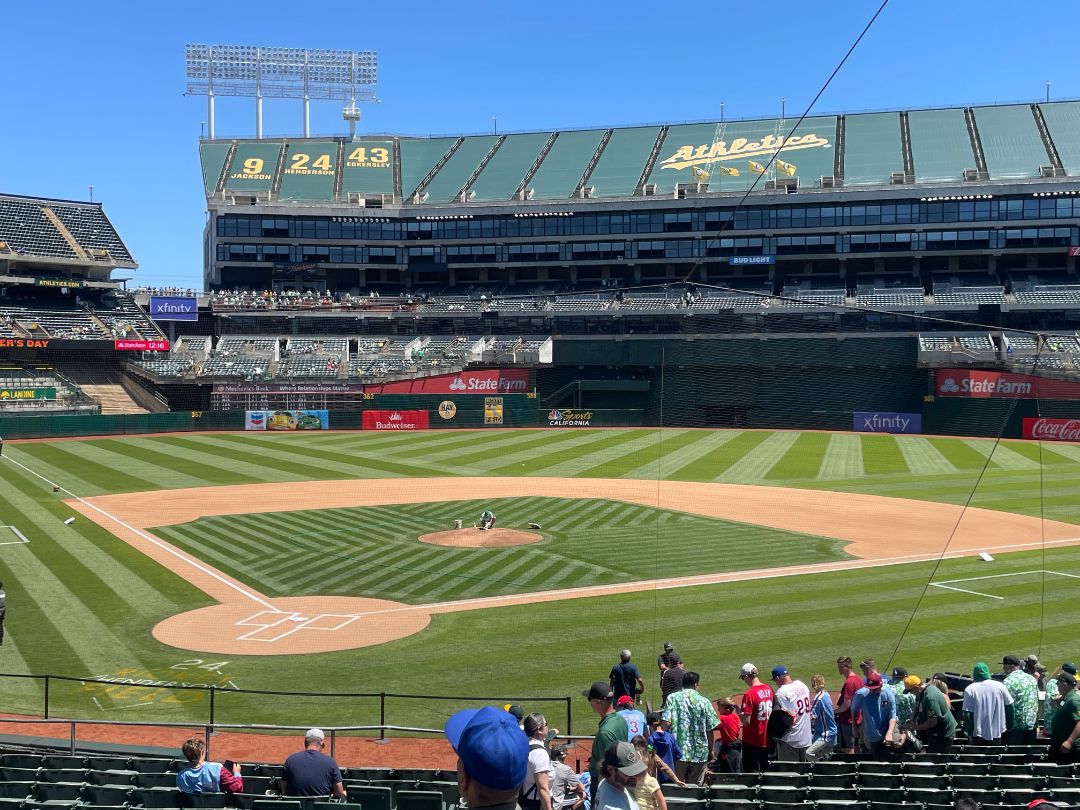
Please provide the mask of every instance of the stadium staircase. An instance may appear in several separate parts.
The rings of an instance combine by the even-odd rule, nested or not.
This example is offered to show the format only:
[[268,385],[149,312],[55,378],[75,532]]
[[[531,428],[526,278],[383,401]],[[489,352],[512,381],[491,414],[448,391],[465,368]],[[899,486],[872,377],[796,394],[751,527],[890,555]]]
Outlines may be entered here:
[[102,415],[144,413],[148,412],[148,409],[140,407],[120,384],[82,384],[81,388],[87,395],[100,402]]
[[100,404],[102,415],[137,414],[152,412],[163,412],[168,410],[167,404],[162,400],[117,369],[91,369],[69,366],[60,367],[58,363],[58,369],[77,384],[82,392]]

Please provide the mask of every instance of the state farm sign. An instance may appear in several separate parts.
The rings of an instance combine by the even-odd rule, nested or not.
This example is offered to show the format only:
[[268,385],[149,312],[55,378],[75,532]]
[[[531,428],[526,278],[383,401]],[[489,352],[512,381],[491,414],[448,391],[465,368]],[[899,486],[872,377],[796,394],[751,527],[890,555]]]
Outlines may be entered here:
[[531,390],[531,372],[527,369],[491,369],[476,371],[464,371],[459,374],[446,374],[365,386],[366,393],[403,394],[481,395],[525,393]]
[[1006,372],[968,369],[940,369],[935,372],[935,390],[939,397],[1029,399],[1080,399],[1080,383],[1076,383]]
[[1040,440],[1080,442],[1080,419],[1050,418],[1034,418],[1024,417],[1023,422],[1023,438]]
[[408,431],[428,429],[428,410],[365,410],[362,414],[362,429],[367,430],[394,431]]

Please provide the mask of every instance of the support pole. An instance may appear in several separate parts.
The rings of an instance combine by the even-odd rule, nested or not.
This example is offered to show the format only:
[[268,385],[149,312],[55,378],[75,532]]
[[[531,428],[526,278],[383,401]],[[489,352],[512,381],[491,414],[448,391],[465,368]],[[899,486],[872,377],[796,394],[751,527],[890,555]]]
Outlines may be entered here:
[[303,137],[306,138],[310,137],[310,98],[305,94],[303,101]]
[[256,97],[255,101],[256,121],[256,139],[263,139],[263,100],[260,92]]
[[212,91],[208,95],[208,112],[207,114],[208,138],[213,141],[215,137],[215,97]]

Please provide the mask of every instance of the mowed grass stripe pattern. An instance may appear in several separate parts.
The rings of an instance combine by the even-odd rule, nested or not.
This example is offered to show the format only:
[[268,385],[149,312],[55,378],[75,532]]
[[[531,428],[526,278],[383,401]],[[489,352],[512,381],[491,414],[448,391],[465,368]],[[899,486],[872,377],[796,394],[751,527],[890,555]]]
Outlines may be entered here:
[[[74,514],[48,484],[7,461],[14,460],[34,466],[36,461],[23,450],[37,445],[7,446],[0,466],[0,524],[16,526],[30,542],[0,545],[0,561],[8,607],[4,647],[4,671],[68,674],[91,676],[114,672],[120,666],[144,670],[170,651],[149,637],[148,627],[174,613],[211,603],[210,599],[171,571],[158,565],[81,515],[70,526],[63,521]],[[26,681],[7,681],[0,707],[14,711],[40,707],[40,685]]]
[[[154,530],[157,534],[269,595],[361,595],[416,603],[575,587],[777,565],[806,564],[844,558],[842,543],[833,540],[602,499],[533,498],[456,502],[211,517]],[[543,541],[532,545],[490,549],[449,548],[417,542],[420,535],[449,528],[456,518],[471,524],[485,507],[495,510],[500,526],[525,529],[530,521],[542,525]]]

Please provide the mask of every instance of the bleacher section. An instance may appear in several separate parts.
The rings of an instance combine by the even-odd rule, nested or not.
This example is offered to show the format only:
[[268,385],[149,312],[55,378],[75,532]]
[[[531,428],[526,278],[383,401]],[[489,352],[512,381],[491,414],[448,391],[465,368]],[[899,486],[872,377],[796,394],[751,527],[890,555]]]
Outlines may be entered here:
[[969,137],[964,111],[960,109],[920,110],[908,113],[911,147],[916,182],[923,183],[962,181],[965,170],[976,169],[976,164]]
[[67,340],[98,340],[111,339],[112,335],[97,321],[84,310],[73,305],[69,308],[45,308],[30,306],[17,306],[0,304],[0,322],[4,322],[4,329],[6,334],[36,338],[51,338]]
[[121,290],[114,290],[111,295],[104,298],[102,303],[89,306],[90,311],[104,324],[114,338],[154,339],[164,339],[164,334],[149,318],[146,312],[136,304],[130,294]]
[[110,267],[117,266],[132,268],[136,266],[131,255],[99,204],[6,195],[0,195],[0,240],[18,257],[49,258],[77,263],[102,263]]
[[[669,807],[690,810],[818,810],[857,807],[878,810],[947,810],[961,797],[973,800],[986,810],[1024,810],[1037,798],[1072,807],[1080,800],[1076,765],[1047,762],[1046,745],[1016,746],[977,746],[960,744],[947,754],[904,754],[883,762],[841,753],[816,763],[774,762],[766,772],[714,773],[706,784],[681,787],[666,783],[662,788]],[[190,797],[175,789],[176,772],[186,765],[182,760],[105,754],[46,754],[14,751],[0,757],[0,801],[13,807],[69,809],[77,807],[142,808],[149,810],[188,807],[251,810],[331,810],[335,807],[353,810],[451,810],[462,805],[454,771],[418,766],[411,768],[343,767],[342,778],[350,803],[336,806],[315,797],[280,797],[282,768],[279,764],[243,763],[244,793],[230,795],[210,793]]]
[[101,407],[82,391],[76,383],[52,367],[23,365],[0,361],[0,415],[42,415],[70,413],[96,414],[101,412]]
[[287,341],[283,358],[278,368],[278,377],[309,378],[336,378],[347,368],[346,363],[348,356],[348,338],[292,338]]

